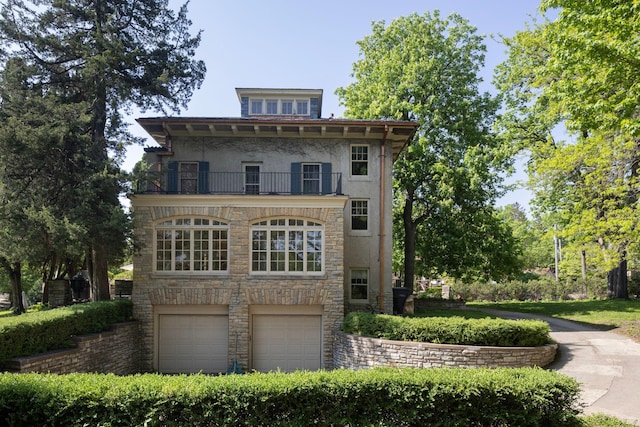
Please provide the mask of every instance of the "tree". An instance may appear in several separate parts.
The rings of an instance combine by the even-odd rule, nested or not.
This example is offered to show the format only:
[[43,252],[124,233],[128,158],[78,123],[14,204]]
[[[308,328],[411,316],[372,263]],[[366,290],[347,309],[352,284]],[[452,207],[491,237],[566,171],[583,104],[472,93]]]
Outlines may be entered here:
[[[507,61],[498,70],[496,79],[508,102],[502,125],[505,134],[518,137],[531,156],[529,164],[530,181],[535,191],[535,207],[541,214],[553,219],[566,243],[565,249],[573,263],[563,263],[574,276],[585,261],[575,262],[581,253],[595,262],[601,272],[616,269],[637,258],[639,231],[635,220],[638,216],[638,168],[640,161],[639,89],[636,70],[640,62],[635,35],[640,27],[640,6],[635,2],[614,1],[582,2],[567,0],[545,0],[542,9],[559,8],[557,18],[520,33],[507,42],[509,53]],[[554,128],[565,126],[572,137],[570,141],[558,141],[554,136]],[[626,293],[623,283],[611,292],[624,297]]]
[[117,196],[122,189],[117,161],[122,155],[124,146],[134,140],[124,125],[122,113],[134,105],[144,111],[148,109],[177,111],[185,105],[204,78],[205,63],[193,59],[201,35],[190,36],[186,4],[176,13],[169,9],[167,0],[150,0],[143,2],[131,2],[127,0],[71,0],[62,2],[54,0],[33,1],[7,0],[1,6],[0,35],[10,56],[23,58],[34,70],[31,81],[42,90],[62,91],[72,102],[83,102],[87,105],[84,135],[88,135],[92,143],[91,149],[86,151],[86,170],[85,191],[81,206],[90,241],[90,269],[95,299],[108,299],[108,253],[113,246],[122,247],[124,240],[123,215]]
[[482,38],[466,20],[456,13],[443,20],[436,11],[422,15],[414,14],[394,20],[387,27],[383,21],[373,23],[372,34],[358,42],[361,59],[354,63],[352,75],[356,82],[336,91],[348,117],[372,119],[390,118],[416,121],[421,125],[413,141],[396,162],[394,168],[394,216],[404,226],[395,228],[395,241],[403,246],[405,282],[410,286],[413,282],[416,256],[421,259],[422,271],[437,273],[451,272],[457,275],[480,270],[490,276],[492,266],[479,254],[484,250],[479,247],[488,228],[482,226],[494,218],[490,207],[499,194],[500,174],[511,166],[511,151],[506,141],[496,138],[491,129],[500,101],[486,93],[480,93],[478,87],[481,80],[477,73],[483,65],[485,48]]

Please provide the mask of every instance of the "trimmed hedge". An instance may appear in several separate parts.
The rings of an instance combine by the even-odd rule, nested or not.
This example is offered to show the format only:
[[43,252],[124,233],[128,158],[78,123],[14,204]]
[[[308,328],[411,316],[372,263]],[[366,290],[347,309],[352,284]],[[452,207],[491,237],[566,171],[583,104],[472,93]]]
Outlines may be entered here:
[[31,355],[48,351],[74,347],[72,336],[104,331],[109,329],[112,324],[132,319],[133,303],[127,299],[118,300],[87,303],[13,316],[0,319],[0,365],[12,358]]
[[356,371],[341,370],[331,371],[234,375],[214,377],[199,375],[165,376],[150,374],[122,377],[110,375],[75,374],[62,376],[39,374],[0,374],[0,423],[7,426],[69,426],[73,425],[126,426],[306,426],[310,425],[371,426],[578,426],[575,404],[580,388],[575,380],[557,373],[538,369],[397,369],[386,368]]
[[487,318],[483,319],[467,319],[460,317],[428,317],[424,318],[416,317],[405,317],[357,312],[351,312],[346,316],[341,328],[344,332],[363,336],[393,340],[465,345],[502,346],[513,347],[546,345],[551,342],[549,325],[545,321],[535,320],[511,320]]

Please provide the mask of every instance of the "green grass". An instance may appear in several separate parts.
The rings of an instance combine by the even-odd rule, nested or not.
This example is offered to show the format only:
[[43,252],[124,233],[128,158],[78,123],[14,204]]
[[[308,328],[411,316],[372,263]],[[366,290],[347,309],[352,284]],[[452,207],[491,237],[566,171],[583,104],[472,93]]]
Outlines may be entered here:
[[585,427],[633,427],[633,424],[630,424],[613,417],[601,414],[597,414],[593,415],[585,416],[580,417],[581,425]]
[[602,328],[617,328],[618,332],[640,341],[640,300],[607,299],[605,300],[546,301],[516,301],[495,303],[485,302],[468,302],[467,306],[471,308],[480,309],[484,308],[509,311],[529,313],[581,322]]

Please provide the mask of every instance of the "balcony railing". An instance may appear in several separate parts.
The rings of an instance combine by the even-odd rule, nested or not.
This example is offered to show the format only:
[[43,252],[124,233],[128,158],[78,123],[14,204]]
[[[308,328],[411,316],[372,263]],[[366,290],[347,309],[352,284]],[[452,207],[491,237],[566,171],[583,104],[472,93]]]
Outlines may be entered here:
[[183,173],[172,171],[165,172],[150,172],[134,180],[134,191],[138,194],[220,194],[277,195],[342,195],[342,173],[323,173],[310,176],[306,173],[274,172],[262,172],[258,173],[244,172],[215,172]]

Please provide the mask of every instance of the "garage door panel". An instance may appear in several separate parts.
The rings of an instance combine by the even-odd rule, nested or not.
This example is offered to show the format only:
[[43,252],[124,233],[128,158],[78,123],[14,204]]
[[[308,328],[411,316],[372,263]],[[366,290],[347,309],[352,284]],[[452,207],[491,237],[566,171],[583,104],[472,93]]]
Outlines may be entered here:
[[316,370],[321,368],[322,340],[321,332],[322,328],[321,315],[253,315],[253,368],[259,371],[266,371],[279,370],[289,372],[301,369]]
[[158,355],[158,371],[168,373],[189,373],[200,372],[211,373],[224,372],[228,365],[227,361],[228,353],[228,317],[224,315],[205,315],[168,314],[159,316]]

